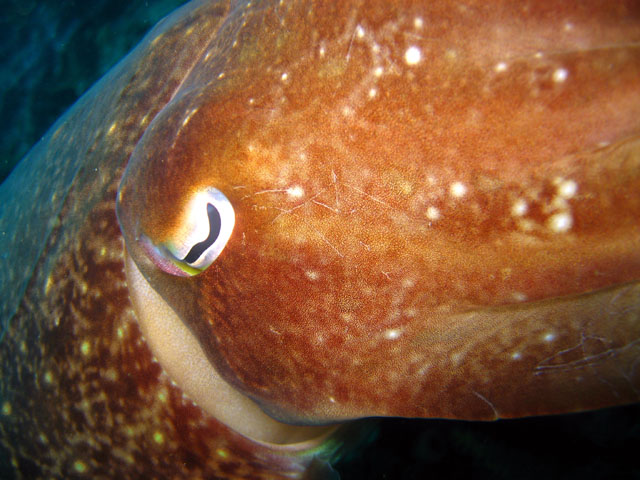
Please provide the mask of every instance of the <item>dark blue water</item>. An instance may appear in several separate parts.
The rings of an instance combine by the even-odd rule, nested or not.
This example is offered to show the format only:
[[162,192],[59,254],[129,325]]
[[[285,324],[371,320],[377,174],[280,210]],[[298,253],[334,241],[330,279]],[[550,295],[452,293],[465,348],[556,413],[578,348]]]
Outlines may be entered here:
[[47,130],[52,123],[83,93],[133,47],[152,26],[186,0],[60,0],[0,0],[0,181],[5,178],[14,165]]
[[[488,423],[433,421],[386,420],[382,422],[377,440],[336,466],[344,479],[447,479],[451,478],[534,479],[589,479],[640,478],[640,406],[632,406],[584,414]],[[0,179],[4,178],[13,166],[71,104],[134,45],[154,23],[184,1],[177,0],[122,1],[118,0],[64,1],[0,0]]]

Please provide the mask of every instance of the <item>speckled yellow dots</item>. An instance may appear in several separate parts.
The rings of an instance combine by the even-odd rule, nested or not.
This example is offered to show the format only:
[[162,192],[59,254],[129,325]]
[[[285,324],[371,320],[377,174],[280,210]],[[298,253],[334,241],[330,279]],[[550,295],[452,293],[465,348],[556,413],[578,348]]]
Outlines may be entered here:
[[73,467],[76,473],[86,473],[87,469],[87,465],[82,461],[81,460],[77,460],[73,463]]
[[229,455],[227,451],[221,448],[220,448],[216,450],[217,455],[222,458],[227,458]]
[[154,442],[159,445],[163,444],[165,440],[164,436],[161,432],[157,431],[155,433],[154,431],[153,438]]
[[52,285],[53,285],[53,281],[50,275],[47,278],[44,291],[45,295],[48,295]]

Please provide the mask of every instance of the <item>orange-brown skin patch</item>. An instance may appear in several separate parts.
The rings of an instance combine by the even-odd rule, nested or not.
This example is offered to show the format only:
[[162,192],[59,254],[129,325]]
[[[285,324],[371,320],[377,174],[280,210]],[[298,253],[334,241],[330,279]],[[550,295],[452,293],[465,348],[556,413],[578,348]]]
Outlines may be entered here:
[[[73,108],[26,158],[0,191],[2,244],[3,278],[18,279],[21,271],[33,272],[13,316],[3,316],[0,349],[0,471],[9,478],[174,479],[280,479],[303,477],[315,451],[287,452],[250,441],[207,415],[175,386],[153,356],[139,330],[124,273],[124,244],[115,213],[116,191],[130,153],[151,120],[170,99],[231,7],[225,3],[194,2],[153,31],[141,45]],[[15,290],[20,293],[17,279],[2,294],[3,309],[8,308]],[[64,190],[55,183],[74,167],[73,183]],[[328,457],[344,442],[340,434],[325,446]],[[50,226],[40,252],[34,244],[43,239],[39,222]],[[11,193],[15,186],[20,194]]]
[[[196,3],[159,30],[60,121],[9,180],[16,192],[3,185],[0,225],[3,268],[0,283],[30,275],[28,287],[3,290],[0,396],[0,441],[18,478],[279,478],[306,465],[249,442],[208,417],[169,381],[139,334],[123,274],[123,244],[114,217],[115,190],[129,156],[144,133],[121,191],[120,217],[129,246],[141,269],[183,316],[226,377],[282,417],[309,420],[377,414],[491,418],[591,408],[638,400],[638,146],[638,18],[633,3],[609,5],[550,3],[513,6],[451,3],[334,2],[243,5]],[[142,231],[157,242],[169,239],[189,191],[212,184],[226,193],[236,208],[237,228],[222,256],[200,277],[176,280],[153,269],[134,239]],[[55,184],[70,172],[74,185],[32,186],[33,171]],[[43,251],[29,247],[44,237]]]
[[[634,4],[469,2],[362,2],[295,2],[246,14],[241,24],[210,44],[202,60],[139,143],[120,188],[119,218],[134,260],[153,285],[196,333],[210,358],[227,379],[281,418],[313,422],[370,415],[391,415],[485,419],[588,409],[638,400],[640,237],[640,120],[640,19]],[[236,210],[236,228],[223,253],[206,272],[194,278],[177,278],[156,270],[134,239],[142,233],[158,244],[170,241],[192,192],[211,186],[225,192]]]
[[116,183],[106,193],[105,201],[95,206],[80,234],[84,240],[59,258],[52,274],[47,296],[42,300],[32,288],[23,302],[2,345],[3,401],[11,406],[11,415],[3,415],[2,438],[19,478],[172,478],[254,478],[279,479],[291,474],[301,475],[305,469],[294,458],[281,457],[267,447],[259,445],[234,432],[206,414],[176,387],[153,357],[140,333],[129,298],[122,263],[123,246],[113,209]]

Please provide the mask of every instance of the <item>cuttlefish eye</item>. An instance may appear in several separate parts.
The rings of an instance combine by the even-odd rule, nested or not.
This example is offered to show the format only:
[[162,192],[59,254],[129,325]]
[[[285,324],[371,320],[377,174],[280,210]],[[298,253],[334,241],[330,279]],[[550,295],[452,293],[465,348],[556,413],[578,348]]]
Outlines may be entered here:
[[150,239],[143,235],[142,240],[143,246],[152,260],[159,268],[168,273],[180,276],[193,276],[207,269],[221,253],[230,238],[235,222],[235,216],[233,208],[227,197],[218,189],[211,187],[194,194],[179,218],[177,226],[170,235],[168,240],[157,245]]

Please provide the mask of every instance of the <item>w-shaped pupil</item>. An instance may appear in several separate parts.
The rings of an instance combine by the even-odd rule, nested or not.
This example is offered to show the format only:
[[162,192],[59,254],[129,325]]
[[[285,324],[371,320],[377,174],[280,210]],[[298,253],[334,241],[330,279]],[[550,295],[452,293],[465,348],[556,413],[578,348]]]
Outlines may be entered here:
[[210,228],[208,236],[206,239],[194,245],[182,261],[191,264],[197,260],[215,241],[219,235],[221,227],[221,218],[219,212],[212,204],[208,203],[207,206],[207,211],[209,222],[209,226]]

